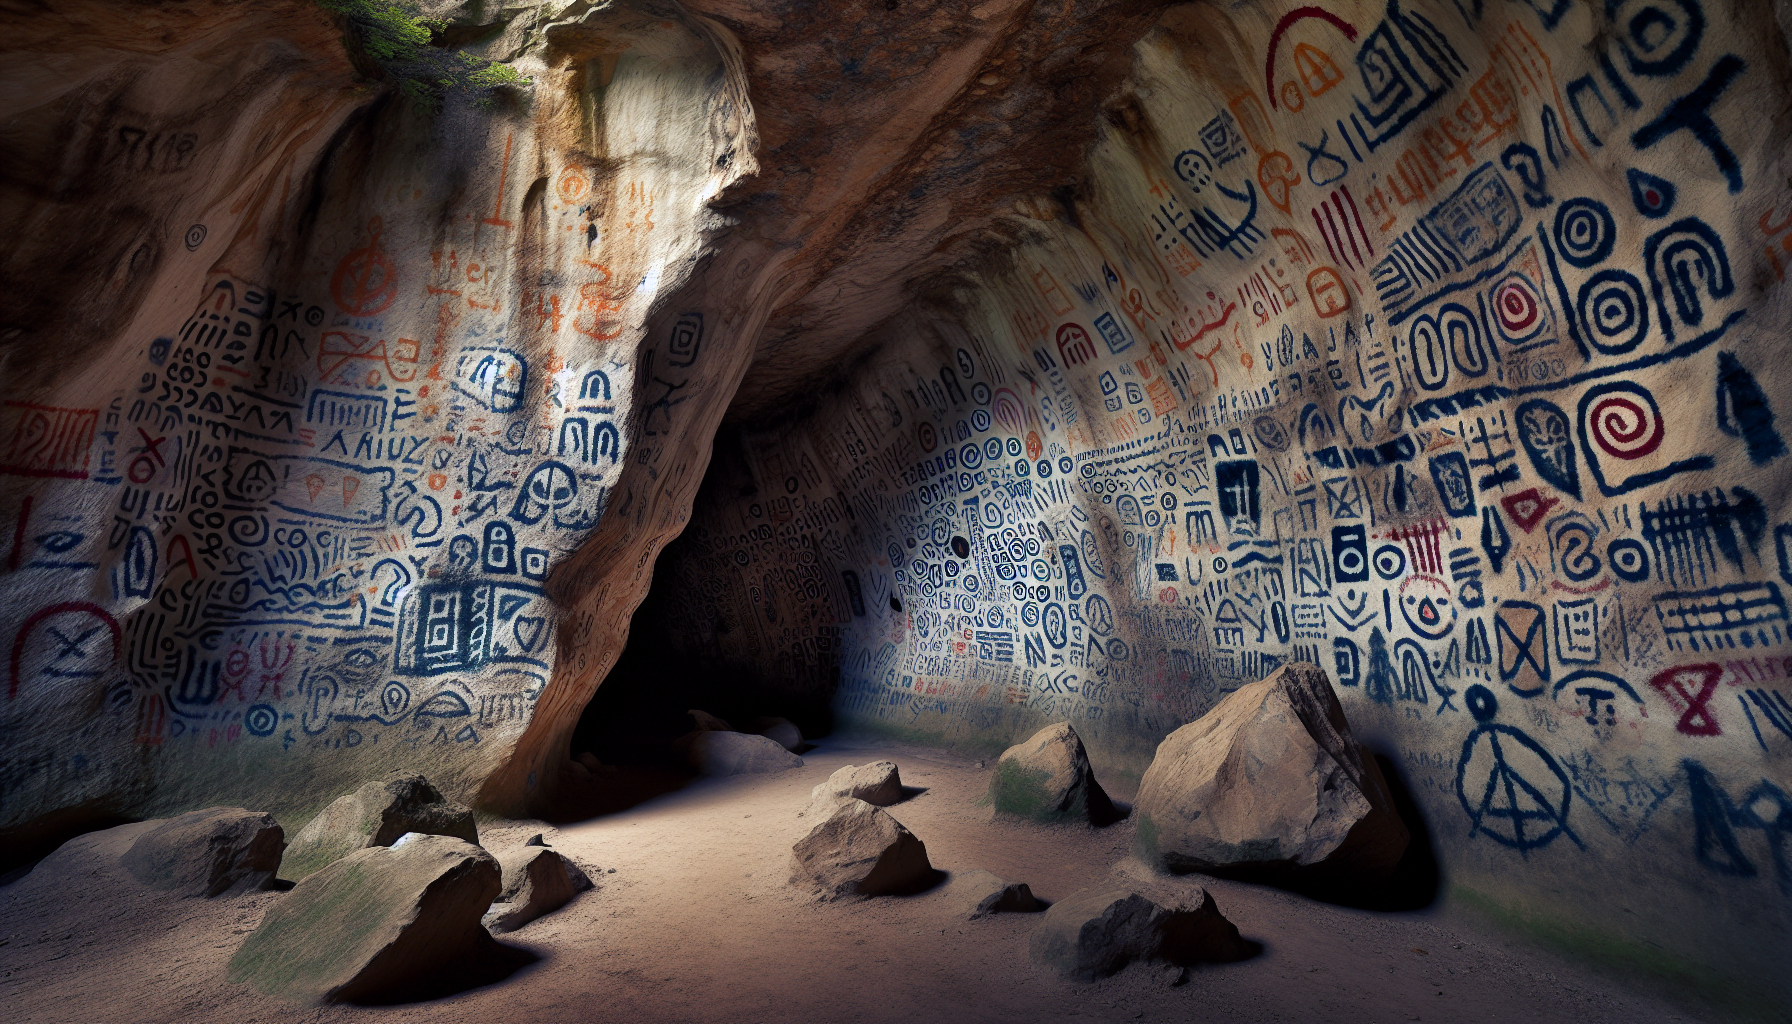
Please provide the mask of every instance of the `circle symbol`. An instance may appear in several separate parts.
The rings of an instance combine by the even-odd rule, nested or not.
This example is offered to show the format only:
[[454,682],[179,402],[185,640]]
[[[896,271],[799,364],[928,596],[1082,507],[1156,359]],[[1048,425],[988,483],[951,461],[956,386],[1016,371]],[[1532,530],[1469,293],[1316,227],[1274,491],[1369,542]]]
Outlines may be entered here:
[[567,166],[562,172],[556,183],[556,190],[563,203],[574,204],[586,194],[590,186],[590,181],[583,169],[576,166]]
[[935,429],[932,423],[927,421],[922,421],[917,428],[917,438],[924,452],[930,453],[935,450],[937,443]]
[[265,737],[271,735],[278,726],[278,712],[269,704],[258,704],[249,708],[244,714],[244,726],[252,735]]
[[1037,462],[1036,469],[1038,476],[1042,479],[1047,479],[1051,477],[1053,472],[1052,464],[1049,459],[1042,459]]
[[190,226],[187,230],[184,237],[184,244],[189,251],[197,250],[204,242],[208,232],[205,225],[196,223]]
[[1609,269],[1597,273],[1581,286],[1577,303],[1578,313],[1594,346],[1606,354],[1619,354],[1631,351],[1643,340],[1649,328],[1648,311],[1640,282],[1633,275],[1621,270]]
[[1503,336],[1512,341],[1526,340],[1540,332],[1544,326],[1540,302],[1530,282],[1521,276],[1514,275],[1501,283],[1495,291],[1493,301],[1496,321]]
[[370,316],[378,314],[391,305],[397,294],[397,270],[379,244],[383,225],[381,218],[373,216],[366,227],[371,238],[366,246],[349,252],[338,264],[332,276],[330,287],[332,296],[339,308],[351,316]]
[[1630,538],[1620,538],[1612,541],[1608,548],[1608,557],[1613,570],[1620,578],[1632,582],[1642,582],[1647,579],[1649,571],[1648,555],[1641,542]]
[[1391,580],[1399,576],[1406,568],[1406,555],[1397,545],[1385,544],[1375,550],[1372,560],[1373,568],[1383,580]]
[[982,453],[978,445],[971,443],[967,443],[960,449],[959,456],[961,464],[966,470],[974,470],[982,463]]
[[971,424],[973,429],[979,432],[985,431],[989,429],[992,421],[989,413],[985,410],[981,409],[976,409],[971,415]]
[[1575,198],[1564,202],[1558,209],[1555,224],[1555,240],[1564,260],[1575,267],[1585,269],[1607,258],[1613,250],[1616,230],[1612,216],[1605,205],[1589,198]]
[[1419,636],[1432,640],[1442,639],[1452,629],[1457,617],[1449,586],[1443,580],[1428,576],[1415,575],[1404,582],[1400,589],[1400,607],[1407,625]]
[[1588,415],[1589,430],[1595,443],[1607,454],[1619,459],[1632,460],[1646,456],[1655,451],[1662,442],[1666,430],[1651,402],[1639,402],[1620,393],[1600,397],[1592,406]]
[[1023,624],[1030,628],[1038,625],[1040,617],[1039,605],[1029,600],[1022,606],[1020,617]]

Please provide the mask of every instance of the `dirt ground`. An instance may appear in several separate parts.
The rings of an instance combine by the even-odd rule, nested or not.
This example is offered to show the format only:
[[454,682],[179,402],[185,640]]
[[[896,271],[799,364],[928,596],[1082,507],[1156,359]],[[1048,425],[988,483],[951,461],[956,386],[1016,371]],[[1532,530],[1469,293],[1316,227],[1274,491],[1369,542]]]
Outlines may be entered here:
[[[822,903],[787,885],[789,849],[811,824],[798,816],[812,787],[844,764],[895,759],[913,796],[889,810],[925,842],[933,865],[948,872],[982,868],[1029,885],[1052,901],[1105,880],[1131,849],[1131,820],[1101,830],[990,822],[976,805],[989,774],[965,757],[882,742],[835,739],[805,753],[806,766],[782,773],[699,782],[622,811],[558,828],[538,822],[493,821],[480,830],[488,849],[519,843],[536,831],[591,872],[599,887],[503,939],[539,958],[501,981],[424,1003],[389,1006],[293,1007],[225,981],[226,962],[280,892],[213,900],[147,894],[98,849],[59,879],[38,870],[0,891],[0,1017],[9,1021],[753,1022],[1326,1021],[1661,1021],[1702,1019],[1635,988],[1496,936],[1443,910],[1383,913],[1337,907],[1273,889],[1196,877],[1170,883],[1187,890],[1206,884],[1222,910],[1263,952],[1246,962],[1196,967],[1180,986],[1160,964],[1138,964],[1093,985],[1065,981],[1028,958],[1027,939],[1038,918],[1014,913],[969,922],[949,913],[940,887],[917,896]],[[108,837],[114,858],[141,827],[128,826]]]

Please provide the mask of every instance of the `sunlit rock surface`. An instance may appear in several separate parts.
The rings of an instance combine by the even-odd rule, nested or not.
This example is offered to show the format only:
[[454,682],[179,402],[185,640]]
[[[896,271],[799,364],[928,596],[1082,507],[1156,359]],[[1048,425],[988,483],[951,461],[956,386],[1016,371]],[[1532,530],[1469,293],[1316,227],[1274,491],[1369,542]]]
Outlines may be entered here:
[[300,822],[334,796],[395,769],[421,770],[452,798],[512,813],[549,804],[574,725],[631,635],[668,672],[727,677],[815,732],[795,710],[992,755],[1053,721],[1071,721],[1105,783],[1127,797],[1161,738],[1288,660],[1326,666],[1357,736],[1387,758],[1428,824],[1449,897],[1653,973],[1786,995],[1774,955],[1792,932],[1792,706],[1784,351],[1787,326],[1786,42],[1770,6],[1675,0],[1297,5],[577,3],[446,9],[475,53],[512,63],[533,84],[428,117],[359,72],[330,16],[297,1],[251,5],[70,3],[5,15],[3,354],[9,374],[0,423],[11,658],[0,732],[0,830],[23,843],[83,820],[241,804]]

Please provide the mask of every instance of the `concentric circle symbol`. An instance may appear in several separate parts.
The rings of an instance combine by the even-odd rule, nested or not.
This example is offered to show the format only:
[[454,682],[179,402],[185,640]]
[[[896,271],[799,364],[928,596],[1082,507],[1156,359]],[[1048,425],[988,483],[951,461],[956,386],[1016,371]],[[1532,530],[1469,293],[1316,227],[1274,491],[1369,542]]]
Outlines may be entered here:
[[1593,345],[1605,354],[1621,354],[1633,350],[1646,336],[1649,326],[1648,309],[1641,283],[1631,274],[1623,270],[1609,269],[1595,274],[1581,286],[1577,303],[1579,316]]
[[1496,289],[1493,296],[1495,319],[1503,336],[1510,341],[1526,340],[1540,332],[1543,325],[1543,316],[1540,302],[1530,282],[1521,276],[1513,275],[1501,283]]
[[204,242],[208,233],[207,227],[203,224],[195,223],[188,228],[184,237],[184,244],[189,251],[197,250]]
[[1622,394],[1612,394],[1599,398],[1593,405],[1588,416],[1589,431],[1594,442],[1607,454],[1619,459],[1632,460],[1649,455],[1661,445],[1666,431],[1653,405]]
[[1559,207],[1555,223],[1555,240],[1563,259],[1574,267],[1586,269],[1610,256],[1614,246],[1616,230],[1612,216],[1605,205],[1589,198],[1575,198],[1565,202]]
[[244,726],[253,736],[271,736],[278,726],[279,716],[275,708],[267,704],[258,704],[249,708],[244,714]]
[[1630,538],[1621,538],[1612,541],[1608,548],[1608,557],[1613,570],[1622,579],[1632,582],[1641,582],[1647,579],[1649,571],[1648,553],[1640,541]]
[[1391,580],[1399,576],[1406,568],[1406,555],[1401,548],[1393,544],[1384,544],[1376,549],[1372,558],[1372,565],[1379,576],[1385,580]]

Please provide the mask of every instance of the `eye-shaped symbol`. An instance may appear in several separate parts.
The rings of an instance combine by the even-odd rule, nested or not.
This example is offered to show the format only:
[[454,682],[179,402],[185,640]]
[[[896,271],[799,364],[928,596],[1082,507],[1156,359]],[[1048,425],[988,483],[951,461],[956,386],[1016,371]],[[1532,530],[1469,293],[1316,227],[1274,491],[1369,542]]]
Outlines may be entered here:
[[526,525],[538,523],[552,511],[555,526],[569,526],[573,517],[560,515],[578,498],[578,485],[576,477],[570,469],[562,463],[550,461],[539,465],[525,481],[510,517]]
[[54,554],[61,554],[69,551],[84,540],[83,535],[70,531],[63,530],[47,533],[36,538],[37,543],[45,550]]

